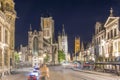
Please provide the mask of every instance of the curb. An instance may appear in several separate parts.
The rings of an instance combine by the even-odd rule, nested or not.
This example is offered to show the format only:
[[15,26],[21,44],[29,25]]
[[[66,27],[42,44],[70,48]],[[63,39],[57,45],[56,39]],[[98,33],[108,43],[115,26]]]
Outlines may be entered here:
[[106,76],[104,75],[109,76],[113,76],[115,74],[104,73],[92,71],[88,71],[77,69],[72,68],[72,70],[82,72],[92,74],[101,75],[103,75]]

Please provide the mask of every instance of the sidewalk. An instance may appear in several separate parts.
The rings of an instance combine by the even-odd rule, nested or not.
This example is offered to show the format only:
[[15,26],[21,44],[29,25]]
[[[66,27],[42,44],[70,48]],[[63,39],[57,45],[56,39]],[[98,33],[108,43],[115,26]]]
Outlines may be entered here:
[[[71,68],[73,69],[71,70],[78,71],[86,73],[94,74],[98,75],[111,76],[115,75],[116,74],[110,73],[98,72],[95,71],[85,70],[75,68]],[[116,75],[116,76],[117,76],[118,75]]]
[[[11,71],[15,71],[15,74],[5,75],[1,78],[3,79],[0,79],[1,80],[20,80],[17,78],[20,78],[24,77],[24,73],[23,75],[24,72],[28,72],[33,69],[30,67],[27,68],[24,68],[14,69]],[[23,72],[22,74],[20,73]],[[22,76],[23,77],[21,77],[21,76]]]
[[21,74],[18,74],[14,75],[8,75],[1,78],[3,79],[0,79],[1,80],[15,80],[16,76],[20,75]]

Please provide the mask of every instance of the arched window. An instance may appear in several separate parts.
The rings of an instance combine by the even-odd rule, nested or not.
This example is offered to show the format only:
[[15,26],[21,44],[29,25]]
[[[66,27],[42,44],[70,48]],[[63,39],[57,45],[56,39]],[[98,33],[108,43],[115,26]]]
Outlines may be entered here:
[[38,38],[36,37],[34,37],[33,42],[33,55],[37,56],[38,54]]

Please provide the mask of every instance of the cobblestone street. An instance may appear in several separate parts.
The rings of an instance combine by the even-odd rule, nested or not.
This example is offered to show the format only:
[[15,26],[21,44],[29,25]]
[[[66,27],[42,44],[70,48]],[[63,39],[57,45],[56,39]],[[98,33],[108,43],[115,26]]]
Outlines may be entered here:
[[50,74],[50,80],[75,80],[68,74],[63,75],[61,72],[55,72],[51,71]]
[[[50,67],[50,78],[47,80],[120,80],[120,77],[118,76],[113,75],[111,74],[103,73],[103,74],[98,72],[88,71],[77,71],[70,69],[65,69],[61,67],[57,66],[57,67],[52,66],[54,67]],[[27,68],[29,69],[24,68],[26,69],[20,69],[16,71],[19,71],[19,74],[5,76],[1,79],[0,80],[27,80],[27,74],[30,73],[28,72],[32,70],[32,68]]]

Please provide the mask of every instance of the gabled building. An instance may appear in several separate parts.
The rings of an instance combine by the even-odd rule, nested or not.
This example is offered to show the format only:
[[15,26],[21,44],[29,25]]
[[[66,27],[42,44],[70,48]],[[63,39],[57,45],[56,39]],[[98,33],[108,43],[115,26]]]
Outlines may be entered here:
[[120,33],[119,35],[120,31],[120,17],[115,17],[113,14],[113,9],[111,8],[109,17],[107,19],[105,23],[106,24],[101,25],[103,24],[97,22],[96,24],[95,31],[95,51],[96,61],[99,62],[107,62],[116,61],[116,58],[120,56]]
[[113,14],[113,10],[111,7],[110,14],[110,15],[105,23],[104,28],[105,26],[106,32],[106,37],[105,44],[106,42],[105,47],[106,52],[105,57],[105,61],[115,61],[118,56],[120,56],[120,33],[119,35],[120,31],[120,17],[115,17]]

